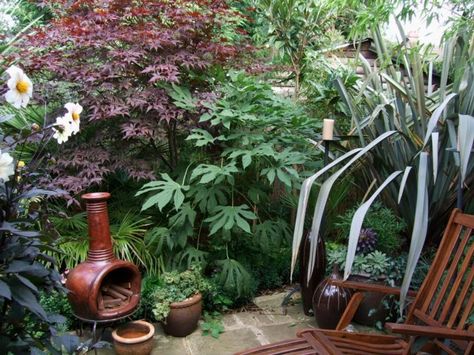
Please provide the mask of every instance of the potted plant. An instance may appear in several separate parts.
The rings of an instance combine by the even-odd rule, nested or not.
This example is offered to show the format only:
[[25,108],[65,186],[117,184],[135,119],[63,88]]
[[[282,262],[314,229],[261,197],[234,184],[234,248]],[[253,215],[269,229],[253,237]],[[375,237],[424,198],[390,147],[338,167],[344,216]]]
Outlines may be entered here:
[[165,333],[173,336],[182,337],[186,336],[193,332],[196,328],[201,315],[202,305],[202,293],[207,291],[209,287],[209,283],[203,278],[200,268],[193,267],[183,272],[173,271],[162,274],[157,285],[156,290],[152,293],[152,298],[154,302],[153,313],[156,319],[162,322]]
[[[354,281],[385,284],[391,286],[400,281],[399,277],[402,275],[402,271],[405,265],[404,257],[391,257],[377,249],[366,254],[358,252],[355,257],[350,279]],[[382,326],[385,321],[391,318],[391,312],[395,303],[391,296],[387,296],[381,293],[373,292],[365,292],[363,300],[353,318],[358,323],[370,326]],[[347,247],[342,245],[333,244],[328,253],[328,265],[335,265],[342,269],[345,263],[347,251]]]

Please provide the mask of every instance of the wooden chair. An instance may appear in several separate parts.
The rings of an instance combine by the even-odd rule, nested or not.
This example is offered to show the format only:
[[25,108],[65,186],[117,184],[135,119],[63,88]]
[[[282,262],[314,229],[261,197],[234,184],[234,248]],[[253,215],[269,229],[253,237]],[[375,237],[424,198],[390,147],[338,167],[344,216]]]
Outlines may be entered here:
[[[384,354],[389,355],[413,353],[416,337],[425,337],[431,340],[422,350],[435,354],[440,353],[474,355],[474,324],[468,324],[469,319],[474,313],[474,215],[463,214],[458,210],[454,210],[451,216],[434,260],[418,293],[411,292],[408,296],[415,296],[404,324],[387,323],[386,328],[403,336],[380,335],[361,333],[352,333],[342,330],[349,324],[363,297],[363,291],[374,291],[396,295],[400,294],[400,289],[355,282],[334,281],[342,286],[357,290],[350,302],[338,325],[336,330],[310,329],[303,330],[297,333],[300,342],[293,341],[292,345],[297,347],[301,352],[283,351],[283,342],[278,342],[278,351],[270,352],[272,344],[265,346],[267,354]],[[260,354],[256,348],[241,354]]]
[[468,325],[468,320],[474,311],[474,216],[461,213],[459,210],[454,210],[452,214],[435,258],[424,281],[411,306],[404,324],[387,323],[386,327],[394,333],[398,333],[406,337],[404,338],[389,336],[349,333],[342,330],[348,325],[363,297],[362,291],[375,291],[390,294],[399,294],[399,289],[353,282],[339,282],[343,286],[357,290],[350,302],[335,331],[317,329],[300,331],[297,335],[303,338],[313,338],[330,350],[334,354],[409,354],[414,344],[415,339],[420,336],[430,338],[430,352],[434,352],[436,348],[450,354],[474,354],[474,325]]

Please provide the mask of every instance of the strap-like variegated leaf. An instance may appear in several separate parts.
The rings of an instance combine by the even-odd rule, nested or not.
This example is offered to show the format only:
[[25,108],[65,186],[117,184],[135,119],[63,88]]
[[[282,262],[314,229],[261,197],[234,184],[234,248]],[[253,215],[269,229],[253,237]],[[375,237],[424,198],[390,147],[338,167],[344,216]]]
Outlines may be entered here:
[[474,117],[467,115],[461,115],[460,113],[459,118],[458,134],[460,157],[462,182],[465,181],[468,165],[474,140]]
[[292,256],[290,278],[291,280],[293,274],[303,234],[305,215],[306,215],[307,205],[311,189],[316,179],[326,173],[330,169],[349,157],[355,154],[361,150],[361,148],[351,150],[332,162],[312,176],[304,180],[300,192],[293,237],[292,252]]
[[405,169],[400,186],[398,197],[398,203],[400,203],[405,187],[409,174],[412,168],[412,166],[407,166]]
[[436,183],[438,168],[438,161],[439,153],[438,155],[439,145],[439,132],[434,132],[433,131],[431,140],[432,144],[432,158],[433,178],[433,182]]
[[316,256],[317,243],[321,225],[321,221],[323,216],[325,207],[332,187],[335,182],[352,164],[382,141],[396,133],[396,131],[389,131],[379,136],[362,149],[344,166],[326,180],[321,187],[316,203],[310,235],[310,239],[312,242],[309,259],[308,268],[308,280],[310,280],[314,268]]
[[[446,123],[447,123],[449,138],[451,146],[451,148],[456,148],[458,139],[457,138],[456,128],[454,122],[451,120],[447,120]],[[460,166],[460,162],[459,155],[457,154],[453,154],[454,156],[454,161],[456,166],[458,167]]]
[[424,139],[424,146],[426,146],[431,135],[431,134],[436,126],[438,121],[440,118],[443,112],[450,100],[457,96],[457,93],[452,93],[446,97],[433,113],[428,123]]
[[418,173],[416,206],[415,211],[415,217],[407,263],[405,274],[402,282],[400,298],[401,302],[400,307],[400,312],[402,313],[407,292],[417,263],[426,238],[428,226],[428,191],[427,187],[428,163],[428,153],[422,152],[420,155],[420,159]]
[[350,275],[357,248],[360,233],[363,223],[365,216],[373,202],[376,198],[386,186],[390,183],[398,176],[403,172],[401,170],[393,173],[387,178],[368,200],[359,207],[356,211],[352,219],[350,231],[349,235],[348,248],[346,257],[346,261],[344,271],[344,279],[347,279]]
[[432,95],[433,91],[433,83],[432,85],[433,79],[433,62],[432,60],[429,64],[428,71],[428,80],[427,95],[430,96]]
[[348,108],[351,113],[353,123],[354,123],[358,133],[360,142],[363,146],[365,145],[365,141],[359,122],[360,120],[356,111],[353,105],[351,98],[347,92],[347,91],[344,84],[340,78],[337,78],[334,82],[337,91],[338,91],[341,98]]

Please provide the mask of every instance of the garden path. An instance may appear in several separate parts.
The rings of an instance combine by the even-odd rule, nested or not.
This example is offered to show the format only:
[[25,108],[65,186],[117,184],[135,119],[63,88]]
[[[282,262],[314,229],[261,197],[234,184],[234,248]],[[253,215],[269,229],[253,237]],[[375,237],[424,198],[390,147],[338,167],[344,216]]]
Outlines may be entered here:
[[[160,325],[155,325],[156,331],[154,338],[154,348],[152,355],[164,354],[169,355],[226,355],[250,348],[296,337],[296,332],[301,329],[318,327],[314,318],[304,315],[299,293],[294,293],[285,313],[280,304],[289,291],[256,297],[254,301],[255,305],[254,309],[240,312],[225,314],[223,320],[225,331],[216,339],[210,336],[203,336],[200,327],[188,336],[183,338],[178,338],[165,335]],[[104,355],[111,355],[115,353],[112,349],[101,349],[97,354]]]

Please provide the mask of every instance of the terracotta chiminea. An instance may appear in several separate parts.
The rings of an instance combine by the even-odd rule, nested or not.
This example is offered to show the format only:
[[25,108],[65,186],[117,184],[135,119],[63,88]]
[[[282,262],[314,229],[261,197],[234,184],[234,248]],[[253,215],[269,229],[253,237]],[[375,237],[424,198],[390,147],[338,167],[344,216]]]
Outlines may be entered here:
[[138,305],[140,294],[141,275],[137,267],[130,262],[116,259],[113,253],[112,242],[110,235],[107,202],[110,197],[109,193],[101,192],[99,193],[89,193],[82,196],[86,203],[89,231],[89,249],[86,261],[76,266],[68,275],[66,286],[70,291],[68,297],[75,315],[81,319],[95,321],[116,319],[132,313]]

